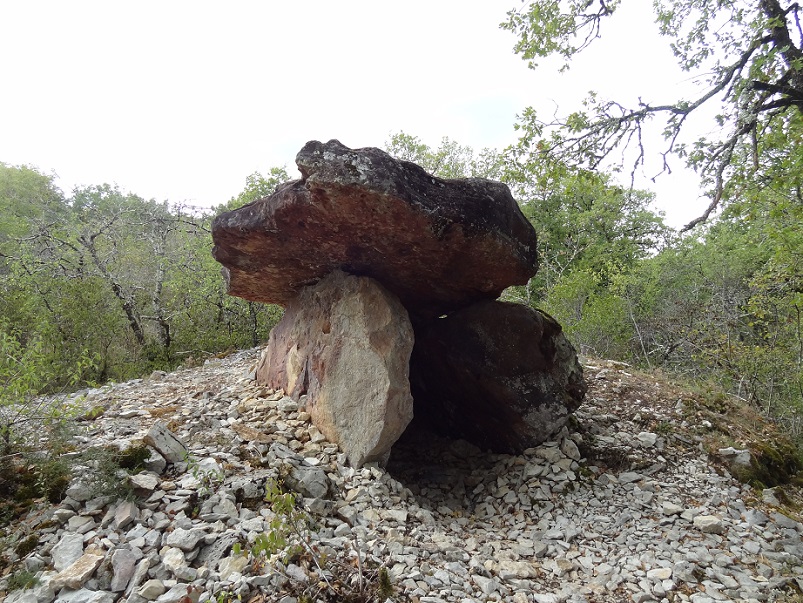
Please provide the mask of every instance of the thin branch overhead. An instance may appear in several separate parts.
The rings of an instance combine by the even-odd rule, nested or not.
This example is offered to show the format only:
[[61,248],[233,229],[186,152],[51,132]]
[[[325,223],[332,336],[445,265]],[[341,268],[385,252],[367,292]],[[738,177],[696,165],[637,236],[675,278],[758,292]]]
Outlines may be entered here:
[[[640,99],[634,108],[613,100],[588,99],[584,110],[549,121],[532,120],[520,128],[531,128],[527,141],[538,138],[537,152],[595,170],[610,161],[621,162],[630,148],[636,155],[629,167],[632,178],[645,161],[645,125],[662,119],[665,144],[658,152],[662,168],[656,176],[671,172],[671,157],[680,158],[698,172],[711,200],[705,211],[682,229],[686,231],[706,221],[751,175],[747,171],[760,169],[761,141],[766,132],[785,127],[791,111],[803,113],[803,52],[793,39],[791,31],[803,42],[797,2],[784,7],[779,0],[759,0],[751,15],[746,16],[734,5],[708,0],[692,3],[688,0],[666,0],[656,7],[662,34],[674,37],[673,48],[686,69],[711,73],[708,86],[695,99],[656,104]],[[569,0],[557,3],[542,0],[529,3],[526,14],[511,15],[503,27],[520,34],[516,51],[528,58],[558,53],[569,59],[598,37],[603,17],[611,16],[619,3]],[[716,130],[724,135],[701,139],[691,144],[682,142],[689,116],[711,103],[722,105]],[[583,40],[578,47],[571,46],[570,39]],[[744,154],[751,158],[745,162],[736,159]],[[557,5],[564,12],[554,13]],[[719,60],[731,57],[724,65]]]

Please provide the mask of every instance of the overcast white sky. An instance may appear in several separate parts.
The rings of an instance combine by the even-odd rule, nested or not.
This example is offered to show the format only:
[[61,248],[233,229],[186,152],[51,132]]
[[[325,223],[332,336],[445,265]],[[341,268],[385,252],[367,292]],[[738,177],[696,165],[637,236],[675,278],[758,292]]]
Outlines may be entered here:
[[[404,131],[435,147],[443,136],[474,148],[503,147],[515,141],[514,117],[528,105],[564,112],[576,108],[590,88],[608,96],[668,100],[689,81],[676,68],[666,44],[658,40],[646,1],[628,2],[601,42],[564,76],[549,68],[533,72],[512,51],[515,37],[497,26],[520,0],[291,1],[270,0],[225,2],[142,0],[138,2],[3,0],[0,4],[0,82],[0,161],[13,165],[27,164],[58,173],[60,186],[67,193],[76,185],[109,182],[147,198],[207,206],[224,202],[242,190],[247,174],[283,164],[293,169],[294,156],[307,140],[337,138],[349,147],[382,146],[393,132]],[[680,225],[703,210],[693,178],[678,171],[652,186],[645,180],[638,185],[654,188],[671,224]]]

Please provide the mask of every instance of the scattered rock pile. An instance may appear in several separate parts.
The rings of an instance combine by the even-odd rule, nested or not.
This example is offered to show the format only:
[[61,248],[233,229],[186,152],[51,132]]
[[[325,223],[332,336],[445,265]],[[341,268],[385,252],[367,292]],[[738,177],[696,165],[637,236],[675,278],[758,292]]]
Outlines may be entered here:
[[[252,377],[259,353],[254,349],[207,365],[90,391],[82,402],[89,408],[106,407],[105,413],[86,424],[81,446],[149,444],[148,470],[130,477],[134,497],[97,496],[88,485],[97,468],[80,467],[63,503],[41,508],[10,528],[3,556],[40,577],[38,586],[5,595],[7,603],[95,602],[166,603],[245,600],[298,603],[298,590],[317,584],[320,575],[300,557],[259,562],[253,554],[275,516],[263,500],[266,486],[280,477],[315,520],[309,532],[310,545],[330,559],[353,560],[349,567],[386,567],[394,588],[389,601],[542,603],[776,601],[786,589],[803,588],[803,525],[768,489],[762,497],[735,481],[701,451],[684,403],[613,363],[585,365],[590,395],[569,428],[565,426],[554,439],[517,455],[486,453],[464,440],[445,440],[423,431],[407,430],[394,448],[386,470],[374,464],[358,469],[348,465],[346,455],[313,425],[304,404],[256,383]],[[39,544],[22,556],[15,551],[15,544],[33,536]]]
[[[250,300],[283,304],[289,309],[270,339],[258,376],[259,383],[285,391],[295,399],[307,394],[309,411],[315,423],[328,438],[342,446],[355,468],[369,461],[384,460],[414,414],[409,379],[412,369],[417,413],[446,435],[465,438],[480,446],[502,452],[519,452],[553,438],[582,400],[585,388],[576,355],[554,320],[528,308],[492,303],[507,286],[525,284],[537,271],[537,235],[504,184],[480,179],[442,180],[431,175],[415,164],[396,160],[377,148],[352,150],[334,140],[327,143],[309,142],[295,158],[303,179],[282,184],[273,195],[217,217],[213,224],[214,256],[222,264],[230,293]],[[441,362],[440,349],[454,343],[468,348]],[[412,368],[409,364],[413,330],[417,350]],[[488,386],[465,396],[467,390],[481,380]],[[440,387],[444,382],[462,383],[458,388]]]

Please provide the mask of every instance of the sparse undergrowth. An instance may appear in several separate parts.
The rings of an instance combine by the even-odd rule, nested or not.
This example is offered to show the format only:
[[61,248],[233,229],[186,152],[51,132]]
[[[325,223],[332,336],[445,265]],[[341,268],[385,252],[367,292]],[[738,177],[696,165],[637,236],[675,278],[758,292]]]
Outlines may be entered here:
[[[749,403],[712,385],[685,384],[658,371],[644,372],[622,363],[608,361],[588,360],[592,363],[612,367],[618,383],[609,388],[609,392],[621,400],[629,400],[640,408],[634,418],[645,429],[666,438],[671,438],[678,444],[699,448],[716,460],[721,461],[720,466],[740,481],[750,485],[757,490],[780,487],[787,493],[784,504],[791,510],[803,508],[803,442],[794,442],[785,430]],[[750,451],[750,465],[729,466],[723,460],[719,450],[728,447]],[[612,469],[625,469],[631,460],[608,448],[603,450],[605,458],[596,459]]]
[[795,442],[776,423],[764,416],[748,403],[736,397],[709,388],[698,393],[693,400],[688,401],[689,414],[701,433],[706,451],[716,457],[722,448],[731,447],[750,450],[750,466],[732,467],[730,472],[740,481],[759,489],[785,485],[796,487],[803,486],[803,457],[802,442]]
[[[253,569],[258,572],[268,566],[289,578],[284,588],[300,602],[347,603],[371,603],[375,601],[383,602],[394,596],[395,592],[386,567],[366,562],[356,535],[351,555],[345,559],[338,558],[320,549],[311,538],[311,530],[315,529],[315,522],[312,516],[298,506],[295,494],[285,490],[281,482],[269,482],[266,487],[265,501],[269,504],[273,515],[268,530],[257,538],[248,552]],[[290,567],[300,568],[306,574],[316,579],[300,580],[289,571]]]

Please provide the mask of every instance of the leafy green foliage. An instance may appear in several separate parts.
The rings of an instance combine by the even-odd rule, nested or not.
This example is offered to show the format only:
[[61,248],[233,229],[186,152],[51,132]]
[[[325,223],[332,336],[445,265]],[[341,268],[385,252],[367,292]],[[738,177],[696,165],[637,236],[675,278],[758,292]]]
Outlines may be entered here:
[[437,149],[433,149],[424,143],[417,137],[400,132],[392,135],[390,140],[385,144],[385,150],[390,154],[398,159],[415,163],[422,167],[431,174],[443,178],[462,178],[473,177],[502,180],[502,156],[497,152],[487,148],[476,154],[473,149],[444,137]]
[[[280,307],[248,303],[227,295],[218,264],[211,258],[211,213],[201,213],[190,208],[145,200],[108,185],[81,187],[65,198],[53,185],[52,178],[29,168],[0,165],[0,207],[8,210],[9,219],[0,230],[0,302],[6,322],[15,325],[15,336],[23,347],[35,341],[53,368],[46,390],[82,382],[132,378],[158,368],[170,368],[181,362],[197,361],[224,350],[259,345],[282,314]],[[272,190],[286,174],[283,169],[273,169],[267,177],[252,173],[243,192],[230,203],[241,204]],[[75,361],[87,355],[93,359],[76,383],[69,383]]]
[[24,557],[34,550],[39,544],[39,538],[37,534],[32,534],[17,543],[17,544],[14,548],[14,552],[20,557]]
[[[704,87],[696,96],[667,103],[653,103],[643,100],[650,92],[646,89],[634,106],[589,95],[581,107],[551,121],[542,121],[532,108],[525,110],[517,126],[523,133],[518,147],[522,153],[553,156],[574,165],[595,169],[610,162],[615,153],[631,149],[633,170],[644,163],[648,126],[656,119],[664,120],[660,131],[666,141],[660,152],[664,171],[670,171],[669,157],[674,155],[698,171],[711,201],[700,217],[687,224],[686,230],[706,220],[725,201],[735,199],[746,180],[761,179],[775,171],[774,164],[800,160],[800,120],[803,109],[803,52],[800,45],[800,8],[797,3],[784,4],[778,0],[761,0],[750,5],[712,0],[657,0],[654,4],[658,34],[667,38],[681,68],[692,73]],[[523,9],[510,11],[503,27],[518,36],[515,51],[535,67],[535,57],[560,56],[568,67],[572,58],[598,38],[605,19],[613,16],[620,2],[569,0],[537,0],[525,3]],[[682,135],[691,115],[700,113],[699,108],[723,101],[708,135],[692,141]],[[779,145],[775,139],[786,138],[787,145]]]
[[[773,241],[777,232],[784,230],[771,213],[745,221],[744,216],[732,212],[712,226],[702,239],[687,238],[651,257],[643,258],[628,271],[620,273],[608,286],[593,290],[591,277],[565,280],[548,292],[546,308],[562,321],[567,331],[582,348],[611,357],[669,370],[702,381],[716,381],[717,385],[750,402],[786,426],[793,438],[803,436],[803,334],[801,285],[803,278],[798,261],[801,248],[796,242],[791,248]],[[790,235],[789,242],[796,241],[796,235]]]
[[562,70],[570,68],[569,60],[599,36],[601,18],[612,14],[620,4],[620,0],[609,0],[600,3],[596,11],[592,8],[596,2],[585,0],[570,0],[562,2],[558,0],[542,0],[528,3],[523,11],[512,10],[508,14],[508,20],[500,26],[517,34],[519,38],[514,51],[528,61],[530,68],[537,68],[536,58],[544,58],[556,54],[566,60]]
[[[681,67],[703,86],[695,96],[658,104],[647,101],[650,90],[645,90],[634,107],[591,93],[582,106],[570,108],[562,117],[545,122],[531,107],[522,112],[517,126],[521,139],[506,154],[506,174],[519,187],[517,194],[541,237],[542,269],[525,292],[515,291],[517,298],[536,299],[562,322],[570,336],[583,350],[679,372],[700,379],[711,379],[785,424],[794,436],[803,435],[803,226],[803,59],[799,4],[760,0],[750,5],[709,0],[658,0],[653,3],[658,34],[666,38]],[[657,121],[666,143],[659,150],[665,172],[673,155],[696,170],[711,201],[698,217],[683,228],[684,232],[710,219],[715,210],[723,210],[717,220],[697,236],[670,240],[643,197],[608,187],[603,176],[589,176],[584,170],[628,163],[634,171],[644,164],[648,129]],[[538,59],[558,55],[568,69],[573,58],[595,41],[608,18],[616,18],[620,2],[560,0],[534,0],[511,12],[502,27],[517,35],[516,51],[535,69]],[[707,135],[695,140],[684,135],[692,114],[722,101]],[[598,177],[604,186],[587,186]],[[629,195],[630,203],[616,205]]]
[[86,374],[92,371],[94,363],[87,353],[73,359],[69,365],[51,363],[51,355],[40,338],[25,340],[5,323],[0,320],[0,523],[7,523],[26,511],[35,498],[44,497],[54,504],[61,501],[71,478],[71,465],[63,454],[69,450],[74,427],[72,419],[77,409],[65,399],[41,396],[43,392],[57,386],[70,387],[85,380]]
[[0,215],[4,216],[0,224],[0,259],[13,247],[12,243],[15,239],[30,235],[34,221],[48,222],[60,219],[63,213],[62,194],[54,184],[55,175],[46,175],[33,168],[26,166],[12,167],[0,161]]
[[50,437],[52,442],[57,441],[58,431],[72,411],[69,407],[38,396],[53,383],[65,379],[68,386],[81,382],[85,374],[92,366],[92,360],[86,355],[74,360],[68,375],[57,374],[41,339],[34,339],[24,343],[19,338],[6,324],[0,322],[0,454],[5,456],[26,448],[33,442],[38,442],[40,437]]
[[[314,520],[307,512],[300,508],[295,493],[284,491],[280,477],[278,481],[269,481],[266,485],[265,501],[269,504],[272,515],[268,529],[254,540],[249,553],[255,570],[259,571],[267,566],[271,566],[272,570],[282,572],[287,564],[294,563],[314,569],[318,580],[302,581],[290,580],[290,593],[300,601],[313,601],[363,603],[386,600],[394,594],[394,588],[386,568],[372,564],[371,568],[363,564],[359,543],[355,540],[356,564],[349,562],[355,560],[355,556],[349,556],[349,561],[328,556],[319,547],[311,536]],[[240,554],[240,548],[235,545],[233,554]]]
[[269,170],[267,177],[258,172],[254,172],[246,178],[246,184],[244,190],[240,192],[237,196],[233,197],[225,204],[215,208],[214,213],[218,214],[224,211],[230,211],[257,200],[270,195],[274,192],[279,185],[290,180],[285,167],[274,167]]
[[650,209],[653,195],[612,185],[607,177],[583,170],[569,170],[561,166],[538,164],[520,165],[508,160],[506,178],[539,236],[539,272],[531,282],[528,299],[543,297],[559,283],[562,277],[576,271],[584,271],[595,279],[599,287],[607,287],[616,275],[634,265],[636,261],[652,253],[666,243],[669,233],[661,215]]
[[33,588],[39,581],[34,572],[26,569],[20,569],[11,576],[8,581],[8,588],[9,592],[26,589]]
[[305,532],[309,529],[310,519],[308,515],[296,507],[295,495],[290,492],[283,492],[277,482],[269,482],[266,487],[265,501],[269,504],[273,515],[269,525],[270,529],[257,537],[251,550],[251,554],[255,557],[269,558],[280,552],[285,563],[296,557],[304,551],[301,541],[308,538]]

